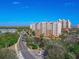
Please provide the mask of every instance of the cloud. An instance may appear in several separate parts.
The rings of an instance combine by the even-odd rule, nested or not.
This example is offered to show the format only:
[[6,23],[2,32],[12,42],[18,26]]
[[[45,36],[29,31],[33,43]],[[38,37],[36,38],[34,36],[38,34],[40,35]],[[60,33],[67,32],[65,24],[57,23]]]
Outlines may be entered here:
[[25,8],[29,8],[29,6],[25,6]]
[[64,6],[69,7],[67,6],[72,6],[76,5],[72,2],[66,2],[65,1]]
[[20,2],[15,1],[11,3],[14,4],[17,5],[15,4],[20,4]]
[[23,6],[25,7],[21,7],[24,8],[29,8],[29,6]]

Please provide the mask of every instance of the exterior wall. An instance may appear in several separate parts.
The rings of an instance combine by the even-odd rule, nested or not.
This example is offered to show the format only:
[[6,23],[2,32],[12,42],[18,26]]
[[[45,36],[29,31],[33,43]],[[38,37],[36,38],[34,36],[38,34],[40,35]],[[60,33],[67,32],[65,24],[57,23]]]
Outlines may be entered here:
[[79,28],[79,24],[77,24],[77,28]]
[[54,22],[53,25],[53,35],[56,36],[56,34],[57,28],[56,30],[57,26],[56,28],[56,22]]
[[62,21],[62,26],[63,30],[65,28],[67,28],[67,22],[64,18]]
[[58,36],[61,35],[61,30],[62,26],[61,22],[54,22],[53,25],[53,34],[54,36]]
[[61,33],[62,29],[69,28],[71,28],[71,22],[69,20],[67,21],[63,19],[63,20],[60,19],[59,21],[55,22],[43,22],[34,24],[30,26],[34,31],[35,29],[36,36],[40,36],[40,34],[44,34],[44,36],[51,36],[49,35],[57,36],[61,35]]
[[36,30],[35,26],[36,28],[36,24],[32,24],[31,26],[30,24],[30,28],[34,31]]
[[43,33],[46,37],[47,27],[47,23],[46,22],[42,22],[42,35]]
[[62,28],[63,29],[70,29],[71,27],[71,22],[69,20],[61,19],[57,20],[60,22],[61,22]]
[[52,31],[53,33],[53,26],[52,28],[53,24],[54,23],[49,22],[48,24],[47,22],[47,31],[46,35],[49,36],[53,34]]
[[30,24],[30,29],[34,30],[33,29],[32,26],[33,28],[33,23],[31,26]]
[[42,34],[42,30],[41,27],[42,29],[41,23],[37,23],[36,26],[36,31],[35,29],[36,36],[40,36],[41,32]]
[[71,23],[68,19],[67,24],[67,28],[70,29],[71,27]]
[[60,22],[57,22],[57,28],[55,29],[57,29],[56,33],[57,31],[56,36],[57,36],[61,35],[61,31],[62,25]]

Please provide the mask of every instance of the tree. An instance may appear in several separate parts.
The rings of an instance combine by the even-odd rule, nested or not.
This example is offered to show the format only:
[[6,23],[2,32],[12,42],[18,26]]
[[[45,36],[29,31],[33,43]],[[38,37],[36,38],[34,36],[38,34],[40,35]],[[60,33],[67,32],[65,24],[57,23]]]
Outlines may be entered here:
[[32,35],[35,36],[35,31],[32,31]]
[[65,59],[65,50],[62,46],[57,44],[55,44],[48,46],[46,49],[47,53],[48,53],[46,57],[45,55],[45,59]]
[[44,42],[45,44],[44,39],[44,34],[40,34],[40,45],[39,45],[41,48],[44,47]]

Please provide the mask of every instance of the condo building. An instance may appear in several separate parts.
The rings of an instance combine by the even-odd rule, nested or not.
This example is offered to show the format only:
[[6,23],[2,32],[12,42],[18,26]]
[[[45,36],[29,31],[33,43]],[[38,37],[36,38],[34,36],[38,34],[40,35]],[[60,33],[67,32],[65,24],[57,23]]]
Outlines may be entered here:
[[53,35],[57,36],[61,35],[61,30],[62,24],[59,22],[55,22],[55,23],[53,26],[54,31],[53,29],[54,32]]
[[46,32],[46,36],[54,35],[53,34],[53,23],[49,22],[47,22],[47,26],[46,29],[47,27]]
[[69,28],[71,28],[71,23],[68,19],[67,22],[67,28],[71,29]]
[[41,23],[42,25],[42,30],[41,28],[42,33],[46,36],[47,30],[47,22],[43,22]]
[[79,28],[79,24],[78,23],[77,28]]
[[46,22],[36,23],[31,25],[30,28],[35,31],[36,36],[40,36],[40,34],[44,34],[44,36],[48,36],[52,35],[53,36],[57,36],[61,35],[61,33],[62,29],[66,28],[70,29],[68,28],[71,28],[71,22],[68,20],[66,20],[62,19],[64,20],[59,19],[58,21],[54,22]]
[[63,19],[59,19],[58,22],[61,22],[62,26],[62,29],[66,29],[64,28],[70,29],[71,27],[71,22],[68,20]]

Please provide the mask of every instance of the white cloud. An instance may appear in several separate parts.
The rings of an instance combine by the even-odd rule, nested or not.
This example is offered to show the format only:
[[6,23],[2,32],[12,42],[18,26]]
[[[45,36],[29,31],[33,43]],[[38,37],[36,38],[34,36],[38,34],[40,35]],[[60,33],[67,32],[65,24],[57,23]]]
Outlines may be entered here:
[[64,5],[67,6],[73,6],[76,5],[72,2],[65,2]]
[[29,6],[25,6],[25,8],[29,8]]
[[25,7],[21,7],[24,8],[29,8],[29,6],[23,6]]
[[15,1],[11,3],[14,4],[17,5],[15,4],[20,4],[20,2]]

